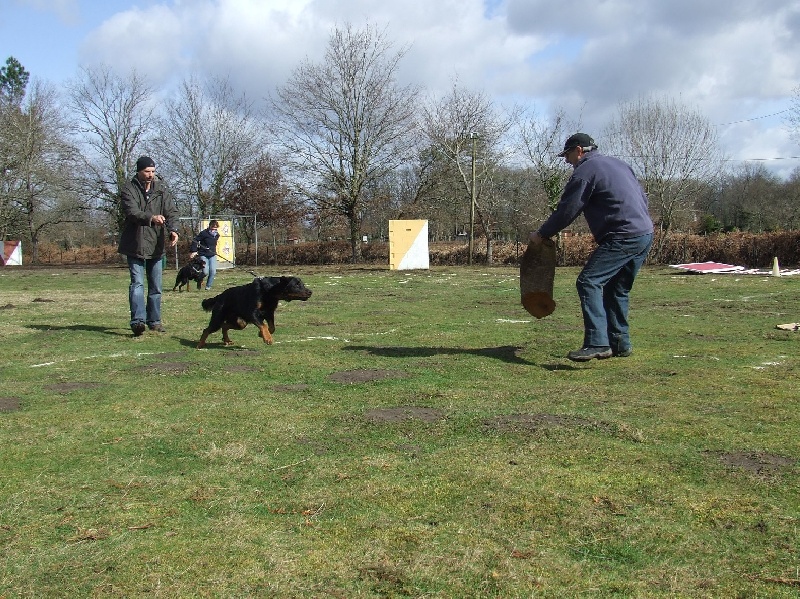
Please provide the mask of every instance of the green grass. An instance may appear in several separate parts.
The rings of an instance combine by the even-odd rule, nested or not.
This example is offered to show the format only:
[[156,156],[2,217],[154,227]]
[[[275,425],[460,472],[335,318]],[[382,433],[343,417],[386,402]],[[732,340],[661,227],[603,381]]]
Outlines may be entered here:
[[[254,327],[230,333],[236,345],[225,349],[217,332],[203,351],[194,348],[209,315],[198,307],[202,292],[164,293],[163,314],[168,334],[132,338],[128,327],[127,270],[0,270],[0,339],[2,346],[0,406],[20,406],[0,413],[0,597],[156,596],[167,597],[793,597],[800,595],[798,334],[775,329],[775,325],[799,320],[800,277],[685,275],[667,268],[644,269],[633,290],[631,314],[634,355],[576,365],[563,357],[583,340],[574,269],[558,269],[555,314],[535,321],[519,305],[518,272],[512,268],[439,268],[402,273],[379,268],[320,268],[263,274],[298,274],[315,293],[309,301],[280,304],[274,346],[262,344]],[[248,282],[248,273],[231,269],[218,274],[217,288]],[[384,378],[340,382],[357,372]]]

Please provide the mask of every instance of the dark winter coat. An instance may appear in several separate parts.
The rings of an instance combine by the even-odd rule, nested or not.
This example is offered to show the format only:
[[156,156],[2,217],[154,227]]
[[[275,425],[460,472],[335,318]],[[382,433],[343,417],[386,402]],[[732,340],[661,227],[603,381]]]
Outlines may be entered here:
[[[177,232],[179,214],[173,197],[162,181],[157,179],[152,182],[150,192],[146,194],[138,178],[134,176],[121,190],[121,205],[125,218],[118,250],[119,254],[142,259],[158,259],[164,254],[165,246],[168,240],[169,232]],[[164,216],[166,221],[164,226],[152,226],[151,221],[152,217],[159,214]]]
[[210,258],[216,255],[217,241],[218,243],[219,238],[218,234],[214,234],[207,228],[196,235],[190,245],[190,253],[196,252],[201,256]]

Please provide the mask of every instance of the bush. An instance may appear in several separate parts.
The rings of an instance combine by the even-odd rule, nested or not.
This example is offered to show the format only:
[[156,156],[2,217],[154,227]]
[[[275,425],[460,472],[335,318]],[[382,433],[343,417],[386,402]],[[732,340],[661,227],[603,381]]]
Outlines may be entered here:
[[[673,264],[714,261],[754,268],[769,268],[774,257],[778,257],[781,266],[797,268],[800,263],[800,230],[757,234],[738,232],[704,235],[675,233],[669,236],[664,245],[658,262],[651,251],[649,264]],[[351,263],[351,247],[348,241],[312,242],[274,247],[266,246],[259,248],[257,265],[293,266],[308,265],[342,265]],[[113,245],[88,246],[66,250],[56,245],[43,243],[39,247],[39,265],[118,265],[126,263]],[[582,266],[596,245],[590,234],[565,236],[558,253],[558,266]],[[435,266],[455,266],[468,264],[468,244],[459,242],[443,243],[430,243],[430,265]],[[517,265],[527,244],[514,242],[492,242],[492,265]],[[362,264],[388,265],[389,243],[372,242],[362,245]],[[475,239],[473,264],[487,264],[485,239]],[[248,252],[243,249],[236,254],[237,265],[255,265],[255,258],[252,249]],[[188,261],[188,242],[179,244],[179,261],[182,265]],[[23,264],[30,265],[29,246],[23,245]],[[168,254],[168,264],[173,266],[173,254],[171,250]],[[657,232],[654,247],[658,247],[659,237]]]

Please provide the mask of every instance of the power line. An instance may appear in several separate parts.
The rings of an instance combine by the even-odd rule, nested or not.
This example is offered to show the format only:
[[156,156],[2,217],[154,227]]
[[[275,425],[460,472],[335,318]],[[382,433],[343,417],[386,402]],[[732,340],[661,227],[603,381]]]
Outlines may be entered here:
[[789,156],[787,157],[759,158],[737,158],[723,159],[726,161],[739,161],[743,162],[754,161],[768,161],[791,160],[795,160],[800,159],[800,156]]
[[774,113],[766,115],[731,122],[718,124],[714,126],[725,126],[735,124],[744,123],[780,115],[787,112],[790,112],[791,109],[786,109],[781,111]]
[[[800,160],[800,156],[789,156],[785,157],[755,158],[723,158],[720,160],[727,162],[740,162],[763,161],[799,160]],[[640,159],[646,158],[641,155],[632,156],[634,155],[607,154],[605,155],[611,156],[625,160]],[[711,158],[700,158],[705,161],[711,160]]]

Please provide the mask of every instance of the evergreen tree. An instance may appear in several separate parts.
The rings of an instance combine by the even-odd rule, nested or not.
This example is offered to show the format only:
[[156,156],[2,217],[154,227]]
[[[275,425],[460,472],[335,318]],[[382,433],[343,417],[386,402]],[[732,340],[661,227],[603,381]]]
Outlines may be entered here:
[[3,103],[7,103],[17,107],[21,105],[30,76],[30,74],[15,57],[11,56],[6,61],[5,66],[0,68],[0,99]]

